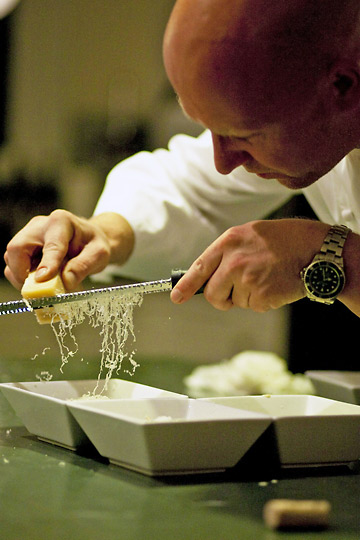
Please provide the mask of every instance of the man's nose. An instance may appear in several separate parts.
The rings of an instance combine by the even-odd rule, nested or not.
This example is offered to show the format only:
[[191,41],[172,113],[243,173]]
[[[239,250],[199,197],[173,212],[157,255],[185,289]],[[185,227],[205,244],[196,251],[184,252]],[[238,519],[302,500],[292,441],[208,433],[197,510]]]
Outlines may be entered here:
[[236,148],[230,138],[213,134],[212,135],[214,153],[214,159],[216,170],[222,174],[228,174],[238,167],[251,159],[251,155],[240,148],[238,143],[236,143]]

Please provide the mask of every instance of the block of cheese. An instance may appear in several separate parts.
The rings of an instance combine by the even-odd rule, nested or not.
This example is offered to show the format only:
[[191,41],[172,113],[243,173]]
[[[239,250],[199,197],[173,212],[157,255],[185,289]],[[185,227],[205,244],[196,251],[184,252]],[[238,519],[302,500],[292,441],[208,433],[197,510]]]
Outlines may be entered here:
[[329,502],[325,500],[302,500],[280,499],[274,499],[268,501],[265,505],[263,511],[263,515],[266,525],[272,529],[313,528],[327,528],[328,522],[331,506]]
[[[39,282],[35,280],[35,271],[30,272],[23,285],[21,292],[22,296],[25,300],[43,297],[53,296],[57,294],[61,294],[66,292],[60,274],[58,274],[53,278],[47,281]],[[56,322],[60,319],[58,316],[54,316],[54,312],[53,308],[42,308],[34,311],[38,321],[41,324],[48,324],[52,322]]]

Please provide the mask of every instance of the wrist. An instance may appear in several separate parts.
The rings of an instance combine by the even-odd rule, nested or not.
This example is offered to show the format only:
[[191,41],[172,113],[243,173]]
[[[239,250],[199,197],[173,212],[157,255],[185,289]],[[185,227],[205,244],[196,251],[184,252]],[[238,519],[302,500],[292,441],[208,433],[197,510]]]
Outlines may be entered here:
[[346,280],[344,266],[343,251],[350,229],[343,225],[332,225],[329,230],[318,253],[317,252],[310,264],[303,269],[300,274],[304,285],[307,297],[311,300],[330,305],[334,303],[343,290],[345,285]]

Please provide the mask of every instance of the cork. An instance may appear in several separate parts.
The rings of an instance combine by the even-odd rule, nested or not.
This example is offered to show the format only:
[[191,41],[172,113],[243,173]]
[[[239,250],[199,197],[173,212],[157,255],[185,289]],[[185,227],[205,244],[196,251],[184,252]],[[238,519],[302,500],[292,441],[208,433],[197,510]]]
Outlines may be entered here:
[[302,500],[280,499],[274,499],[268,501],[265,505],[263,511],[263,517],[266,524],[270,529],[293,528],[324,528],[328,527],[329,516],[331,508],[330,502],[323,500]]

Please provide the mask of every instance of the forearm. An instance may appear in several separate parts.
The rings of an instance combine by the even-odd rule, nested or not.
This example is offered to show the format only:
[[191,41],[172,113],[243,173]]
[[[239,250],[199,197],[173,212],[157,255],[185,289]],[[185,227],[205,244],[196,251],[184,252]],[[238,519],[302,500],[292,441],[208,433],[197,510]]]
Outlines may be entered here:
[[89,218],[91,222],[102,230],[108,240],[110,248],[110,258],[109,263],[121,265],[125,263],[129,258],[134,248],[135,242],[135,237],[133,229],[125,218],[118,214],[113,212],[106,212]]

